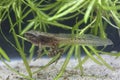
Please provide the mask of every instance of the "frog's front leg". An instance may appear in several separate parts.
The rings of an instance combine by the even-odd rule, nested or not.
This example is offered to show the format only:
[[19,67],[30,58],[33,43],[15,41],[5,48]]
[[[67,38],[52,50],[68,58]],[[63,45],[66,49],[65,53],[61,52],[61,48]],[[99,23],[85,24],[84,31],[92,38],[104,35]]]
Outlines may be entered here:
[[35,60],[41,57],[42,55],[42,45],[40,44],[38,44],[37,56],[34,60]]
[[41,53],[42,51],[42,45],[40,44],[38,44],[38,51],[36,52]]

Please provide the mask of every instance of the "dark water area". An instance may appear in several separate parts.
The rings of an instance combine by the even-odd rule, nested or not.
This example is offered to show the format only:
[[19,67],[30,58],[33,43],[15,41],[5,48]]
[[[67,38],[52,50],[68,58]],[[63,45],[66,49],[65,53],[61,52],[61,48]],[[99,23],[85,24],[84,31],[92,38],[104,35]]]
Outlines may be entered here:
[[[117,36],[119,36],[116,29],[112,28],[113,27],[108,27],[107,31],[108,35],[108,38],[111,39],[114,44],[110,46],[107,46],[105,49],[105,51],[109,51],[107,52],[112,51],[120,51],[120,38]],[[3,48],[10,58],[20,58],[20,57],[19,53],[15,50],[15,48],[10,45],[3,37],[1,33],[0,35],[0,46]],[[14,40],[11,34],[7,33],[9,32],[9,29],[3,28],[2,27],[3,31],[3,32],[10,41],[14,44],[15,44],[14,41]],[[31,45],[31,43],[27,42],[25,42],[25,50],[27,57],[29,55],[29,51],[28,51]],[[36,55],[37,51],[38,48],[36,48],[36,51],[35,56],[37,56],[37,53]],[[102,49],[104,47],[98,47],[98,49]],[[66,55],[65,53],[64,58]],[[84,53],[83,51],[82,53]]]
[[[112,41],[114,44],[110,46],[108,46],[103,50],[106,51],[120,51],[120,35],[118,34],[118,30],[114,28],[109,25],[108,25],[106,30],[108,38],[111,40],[112,40]],[[10,58],[19,58],[20,57],[19,53],[15,50],[15,48],[10,45],[3,37],[1,33],[0,34],[0,47],[2,47],[8,55]],[[7,19],[1,23],[1,28],[3,32],[8,39],[9,40],[14,44],[15,44],[15,42],[13,38],[12,34],[9,33],[10,27],[8,19]],[[50,26],[50,29],[49,27],[48,32],[53,33],[69,33],[72,31],[68,30],[65,30],[59,27]],[[25,42],[25,50],[26,56],[29,56],[30,52],[29,54],[29,51],[28,51],[31,45],[31,43],[27,42]],[[66,24],[73,25],[68,23],[73,23],[70,21],[65,21],[67,22],[62,22]],[[37,56],[37,51],[38,47],[37,49],[36,47],[35,56]],[[101,49],[105,47],[103,47],[98,47],[98,49]],[[17,28],[19,28],[17,27],[16,27],[16,29],[15,29],[18,34]],[[14,20],[14,15],[13,18]],[[82,53],[84,53],[83,51]],[[24,25],[25,27],[25,24]]]

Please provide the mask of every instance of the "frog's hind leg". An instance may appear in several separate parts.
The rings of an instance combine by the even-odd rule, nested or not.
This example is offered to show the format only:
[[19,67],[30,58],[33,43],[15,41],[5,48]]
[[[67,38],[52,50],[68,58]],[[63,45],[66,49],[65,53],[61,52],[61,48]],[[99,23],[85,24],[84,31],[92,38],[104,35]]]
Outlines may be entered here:
[[58,56],[56,60],[54,61],[53,60],[53,64],[55,61],[57,64],[57,62],[63,54],[64,50],[57,47],[52,47],[50,51],[49,52],[48,56],[50,57],[54,57]]

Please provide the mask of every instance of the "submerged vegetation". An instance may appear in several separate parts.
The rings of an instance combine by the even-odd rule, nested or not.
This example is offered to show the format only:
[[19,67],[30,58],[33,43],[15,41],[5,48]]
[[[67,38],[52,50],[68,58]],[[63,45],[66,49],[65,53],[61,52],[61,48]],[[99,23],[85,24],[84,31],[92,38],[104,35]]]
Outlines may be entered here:
[[[107,27],[108,24],[112,26],[109,26],[119,30],[120,28],[120,12],[119,14],[120,8],[120,1],[118,0],[86,0],[53,0],[4,0],[0,2],[0,23],[1,23],[0,27],[0,31],[5,40],[13,47],[17,50],[21,57],[23,61],[26,68],[26,70],[29,75],[22,74],[13,69],[10,65],[7,65],[2,58],[4,58],[9,61],[11,60],[9,58],[6,54],[0,45],[0,57],[3,62],[13,71],[27,79],[34,80],[32,77],[33,74],[48,66],[60,56],[61,55],[57,55],[49,62],[45,66],[34,72],[31,71],[29,64],[26,57],[24,47],[25,49],[25,44],[23,43],[27,40],[24,37],[24,33],[30,30],[35,30],[39,31],[48,32],[50,28],[51,30],[55,28],[55,27],[62,28],[62,29],[70,31],[71,35],[75,35],[90,34],[95,35],[101,37],[99,38],[107,39],[107,35],[106,30],[108,26]],[[112,69],[112,67],[106,63],[103,58],[98,54],[100,53],[107,54],[111,54],[110,52],[106,52],[102,50],[96,49],[98,48],[94,46],[76,45],[68,45],[63,49],[68,50],[68,52],[66,58],[62,66],[60,71],[56,77],[53,79],[57,80],[63,74],[66,67],[72,55],[78,60],[78,65],[75,67],[80,69],[83,75],[83,68],[82,66],[88,58],[92,59],[95,63],[102,65],[104,65],[110,69]],[[6,37],[4,32],[2,31],[3,27],[10,27],[9,31],[12,35],[14,39],[15,44],[13,43]],[[30,53],[30,58],[31,60],[34,53],[34,45],[32,45],[29,51]],[[83,60],[82,58],[81,60],[81,54],[82,50],[80,49],[83,49],[86,54],[86,55]],[[9,22],[9,26],[2,26],[3,22],[7,20]],[[92,55],[96,55],[98,59],[97,59]],[[119,57],[119,54],[114,55]],[[110,21],[114,21],[114,24]],[[64,45],[59,45],[62,46]],[[106,47],[105,45],[104,48]]]

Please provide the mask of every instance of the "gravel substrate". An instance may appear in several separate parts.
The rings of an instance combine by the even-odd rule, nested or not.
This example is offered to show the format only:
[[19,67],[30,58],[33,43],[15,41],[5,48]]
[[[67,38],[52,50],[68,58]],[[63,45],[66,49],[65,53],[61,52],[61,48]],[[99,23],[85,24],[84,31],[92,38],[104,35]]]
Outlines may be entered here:
[[[114,70],[111,70],[107,68],[104,66],[99,65],[95,63],[90,59],[88,59],[88,61],[83,65],[84,69],[84,76],[81,76],[81,73],[79,69],[74,69],[74,68],[78,63],[78,61],[73,58],[70,61],[66,69],[64,74],[63,75],[59,80],[120,80],[120,58],[116,58],[113,56],[105,55],[101,55],[104,60],[113,67]],[[33,78],[36,80],[53,80],[55,76],[56,76],[59,71],[61,67],[64,62],[65,58],[61,58],[58,62],[57,64],[53,64],[45,69],[40,71],[36,74],[33,75]],[[0,63],[0,80],[27,80],[13,72],[11,72],[1,61]],[[20,60],[15,60],[8,63],[8,64],[18,71],[19,72],[24,74],[27,75],[27,73],[24,66],[23,62]],[[42,58],[35,61],[32,61],[30,64],[32,71],[34,71],[38,69],[40,65],[41,66],[42,66],[46,64],[50,59],[44,58]]]

